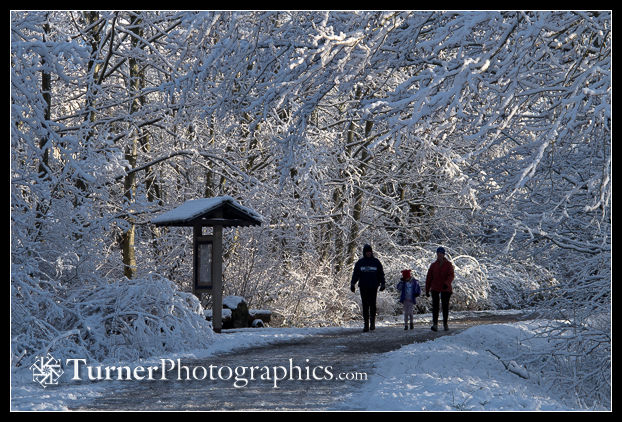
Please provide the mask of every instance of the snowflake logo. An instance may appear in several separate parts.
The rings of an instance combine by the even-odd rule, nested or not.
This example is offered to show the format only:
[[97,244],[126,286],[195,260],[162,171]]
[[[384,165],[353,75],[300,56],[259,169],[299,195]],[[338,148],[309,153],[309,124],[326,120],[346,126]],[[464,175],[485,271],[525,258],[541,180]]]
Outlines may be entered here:
[[61,362],[57,360],[49,353],[45,357],[41,356],[36,357],[35,362],[29,367],[33,374],[33,381],[37,382],[45,388],[49,385],[58,385],[58,380],[64,372],[61,367]]

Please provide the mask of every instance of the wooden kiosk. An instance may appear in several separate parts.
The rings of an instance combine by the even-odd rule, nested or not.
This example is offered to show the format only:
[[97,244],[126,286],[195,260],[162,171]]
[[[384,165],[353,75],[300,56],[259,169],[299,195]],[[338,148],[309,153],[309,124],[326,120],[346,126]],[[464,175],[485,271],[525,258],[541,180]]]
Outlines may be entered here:
[[[261,225],[262,217],[254,211],[239,204],[230,196],[221,196],[186,201],[178,207],[162,214],[151,221],[157,226],[170,226],[193,227],[193,293],[199,297],[202,292],[211,292],[213,313],[212,323],[215,332],[220,332],[222,328],[222,301],[223,297],[222,274],[222,227],[254,226]],[[203,227],[213,227],[212,235],[203,235]]]

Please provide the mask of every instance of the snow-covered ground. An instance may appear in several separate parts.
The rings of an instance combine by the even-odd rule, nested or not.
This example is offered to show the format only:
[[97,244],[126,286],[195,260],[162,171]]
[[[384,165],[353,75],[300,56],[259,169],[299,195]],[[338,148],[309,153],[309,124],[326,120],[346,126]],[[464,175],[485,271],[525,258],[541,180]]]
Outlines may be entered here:
[[468,410],[491,411],[551,411],[572,410],[550,395],[540,383],[536,374],[531,374],[520,363],[510,359],[529,348],[538,347],[538,342],[545,341],[533,338],[534,321],[521,323],[483,325],[470,328],[454,336],[447,336],[423,343],[415,343],[381,355],[375,364],[376,370],[359,392],[347,400],[356,403],[365,403],[368,410],[423,411],[445,411]]
[[[510,323],[475,326],[455,335],[440,337],[432,341],[411,344],[394,351],[378,355],[374,371],[362,387],[352,393],[346,400],[350,403],[365,404],[367,410],[394,411],[415,410],[465,410],[500,411],[572,410],[550,394],[535,374],[531,374],[519,363],[511,359],[529,348],[537,348],[542,340],[532,338],[537,322]],[[44,389],[32,380],[32,376],[27,367],[12,374],[11,409],[16,410],[65,410],[70,406],[83,405],[104,393],[115,384],[109,382],[77,385],[66,383]],[[175,357],[189,358],[194,357],[201,358],[220,352],[242,349],[246,347],[291,340],[339,328],[266,328],[256,329],[233,330],[220,338],[209,350],[181,354]],[[135,364],[146,365],[159,362],[155,359]]]
[[[71,407],[86,405],[97,397],[105,395],[107,390],[118,387],[118,382],[108,381],[102,381],[86,384],[62,383],[54,386],[42,387],[32,379],[32,373],[27,367],[23,367],[18,370],[14,370],[11,374],[11,409],[18,411],[60,411],[67,410]],[[166,359],[181,359],[206,358],[218,353],[222,353],[252,347],[289,341],[324,332],[342,330],[338,327],[330,328],[257,328],[226,330],[226,335],[222,335],[206,350],[198,350],[165,356]],[[132,362],[120,362],[116,360],[101,363],[115,364],[119,366],[126,365],[133,367],[139,366],[159,365],[161,361],[159,357]]]

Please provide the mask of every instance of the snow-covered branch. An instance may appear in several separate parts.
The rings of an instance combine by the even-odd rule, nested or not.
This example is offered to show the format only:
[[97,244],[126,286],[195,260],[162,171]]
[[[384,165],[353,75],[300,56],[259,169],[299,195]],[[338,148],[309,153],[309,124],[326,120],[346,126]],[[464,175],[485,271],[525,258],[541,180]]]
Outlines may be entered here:
[[[347,277],[363,243],[372,243],[392,273],[414,262],[423,267],[431,250],[442,243],[457,259],[456,308],[508,307],[526,304],[548,307],[588,331],[574,337],[585,351],[604,359],[607,339],[597,346],[586,339],[598,337],[596,327],[586,322],[594,310],[605,313],[610,304],[612,163],[611,70],[611,13],[558,11],[389,12],[227,11],[220,12],[124,11],[111,12],[17,11],[11,13],[11,213],[14,314],[22,323],[14,327],[15,356],[43,348],[52,341],[93,351],[112,337],[101,331],[92,342],[76,324],[76,306],[64,302],[70,292],[94,274],[93,288],[123,280],[123,270],[131,268],[137,280],[154,270],[187,291],[192,264],[187,232],[141,225],[137,216],[199,197],[231,195],[266,217],[266,226],[226,233],[225,292],[245,296],[258,307],[276,309],[295,324],[340,322],[353,316],[357,304],[347,291]],[[152,319],[143,300],[138,307],[126,306],[128,312],[115,314],[119,329],[135,329],[139,319],[145,339],[155,333],[150,324],[167,319],[159,314]],[[117,284],[115,292],[104,289],[108,298],[126,290]]]

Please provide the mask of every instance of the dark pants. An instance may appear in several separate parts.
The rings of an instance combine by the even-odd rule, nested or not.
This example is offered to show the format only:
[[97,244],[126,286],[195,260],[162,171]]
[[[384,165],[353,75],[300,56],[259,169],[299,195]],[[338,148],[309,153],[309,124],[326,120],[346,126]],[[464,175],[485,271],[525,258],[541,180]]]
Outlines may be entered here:
[[377,287],[360,287],[360,291],[362,302],[363,312],[363,316],[365,327],[368,327],[371,320],[372,327],[374,324],[375,326],[376,307]]
[[433,322],[434,326],[438,324],[439,307],[439,299],[442,304],[443,322],[446,325],[448,320],[449,304],[449,300],[452,292],[440,292],[432,291],[432,304]]

